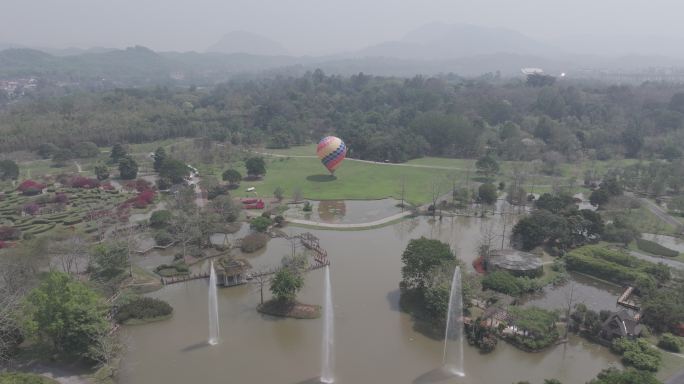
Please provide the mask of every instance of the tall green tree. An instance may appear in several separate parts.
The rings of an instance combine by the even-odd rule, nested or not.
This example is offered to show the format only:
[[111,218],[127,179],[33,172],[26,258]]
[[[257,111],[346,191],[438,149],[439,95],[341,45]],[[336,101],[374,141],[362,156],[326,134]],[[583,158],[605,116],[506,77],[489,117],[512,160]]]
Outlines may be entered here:
[[275,275],[271,282],[270,288],[272,293],[278,301],[285,302],[291,302],[295,300],[297,293],[304,286],[304,280],[302,276],[289,268],[281,268]]
[[455,256],[449,246],[449,245],[437,240],[422,237],[419,239],[413,239],[410,241],[402,255],[402,261],[404,265],[402,268],[402,287],[406,289],[412,289],[417,288],[423,290],[428,284],[432,277],[432,272],[437,268],[444,263],[452,262],[456,260]]
[[51,343],[57,351],[82,356],[87,356],[92,339],[106,330],[108,326],[105,316],[106,312],[105,307],[97,294],[81,282],[75,280],[66,274],[58,272],[49,272],[38,287],[34,288],[27,296],[23,310],[23,327],[28,334]]
[[114,144],[111,150],[110,157],[112,163],[119,163],[123,158],[127,156],[127,153],[123,145],[119,143],[115,144]]
[[94,167],[94,171],[96,176],[98,180],[106,180],[110,175],[109,167],[105,164],[101,163],[102,164],[98,164]]
[[478,159],[476,163],[476,166],[478,173],[484,174],[487,178],[491,178],[499,172],[499,164],[492,156],[488,154]]
[[161,178],[169,179],[173,184],[178,184],[183,182],[185,178],[190,175],[190,168],[183,162],[179,160],[171,158],[167,158],[163,163],[158,171]]
[[227,181],[231,184],[235,184],[240,182],[242,178],[242,176],[239,171],[238,171],[234,169],[229,169],[225,171],[224,171],[222,175],[223,181]]
[[158,147],[153,156],[154,162],[153,166],[155,171],[159,173],[163,165],[167,158],[166,150],[162,147]]
[[125,243],[121,241],[108,241],[95,245],[92,252],[92,256],[98,275],[106,277],[112,277],[124,272],[129,265],[128,254],[128,250]]
[[0,180],[16,180],[19,175],[19,168],[16,162],[12,160],[6,159],[4,160],[0,160]]
[[481,184],[478,190],[478,195],[479,199],[482,203],[490,205],[496,203],[498,197],[497,190],[496,186],[491,183],[485,183]]
[[251,157],[245,161],[245,166],[247,170],[248,175],[265,175],[266,171],[265,160],[261,157]]
[[134,179],[137,177],[138,169],[138,165],[136,161],[130,156],[124,156],[119,162],[119,171],[121,179],[128,180]]

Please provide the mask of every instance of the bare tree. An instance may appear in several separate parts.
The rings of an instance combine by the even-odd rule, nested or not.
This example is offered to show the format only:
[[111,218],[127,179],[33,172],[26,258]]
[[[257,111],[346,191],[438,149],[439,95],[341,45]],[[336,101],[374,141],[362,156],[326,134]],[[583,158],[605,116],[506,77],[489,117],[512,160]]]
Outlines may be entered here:
[[483,225],[481,233],[480,243],[478,247],[478,253],[483,259],[485,266],[489,261],[489,256],[490,256],[494,241],[497,235],[494,229],[494,220],[483,222]]
[[138,240],[136,234],[138,230],[136,226],[132,226],[128,225],[117,229],[115,232],[115,239],[123,244],[126,250],[126,255],[128,263],[129,269],[129,276],[132,276],[132,268],[133,262],[132,257],[138,246]]
[[405,203],[406,191],[406,187],[405,176],[402,176],[400,182],[400,194],[401,206],[402,212],[404,211]]
[[563,337],[567,338],[568,336],[570,324],[570,315],[573,305],[574,293],[575,285],[573,281],[571,284],[570,282],[570,292],[565,294],[566,308],[566,323],[565,336]]
[[18,330],[18,326],[15,321],[14,312],[18,309],[22,297],[21,293],[9,291],[5,286],[0,289],[0,365],[10,359],[11,353],[21,340],[21,335]]
[[271,279],[270,271],[269,271],[264,268],[263,268],[256,270],[253,279],[254,284],[256,284],[260,294],[260,304],[264,304],[264,288],[269,286]]
[[90,358],[97,362],[100,367],[109,366],[113,361],[124,349],[124,345],[118,335],[111,333],[110,330],[107,330],[92,336],[88,351],[88,354]]
[[57,253],[57,258],[59,261],[62,271],[68,274],[79,275],[79,262],[86,264],[89,257],[88,244],[80,235],[73,235],[61,242],[54,244],[52,248],[53,252]]
[[303,194],[301,188],[297,187],[294,189],[293,196],[293,202],[297,203],[300,202],[303,198]]

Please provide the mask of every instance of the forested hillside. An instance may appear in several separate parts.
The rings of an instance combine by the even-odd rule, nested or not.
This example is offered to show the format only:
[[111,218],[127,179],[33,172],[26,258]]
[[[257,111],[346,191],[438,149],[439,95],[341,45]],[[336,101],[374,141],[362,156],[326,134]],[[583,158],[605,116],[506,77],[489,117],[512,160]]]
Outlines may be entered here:
[[491,151],[505,160],[542,160],[552,162],[623,157],[679,159],[684,141],[684,87],[647,83],[637,87],[588,85],[582,83],[562,82],[544,86],[533,86],[518,80],[467,81],[455,76],[403,79],[357,75],[349,77],[326,76],[319,70],[298,78],[286,77],[249,81],[235,81],[208,88],[178,88],[120,89],[109,91],[76,93],[66,97],[48,97],[16,103],[0,113],[0,151],[35,150],[40,144],[50,142],[62,147],[81,141],[91,141],[103,146],[119,142],[142,142],[175,137],[205,137],[242,144],[281,147],[313,141],[333,132],[347,142],[352,157],[398,162],[426,155],[453,157],[477,157]]

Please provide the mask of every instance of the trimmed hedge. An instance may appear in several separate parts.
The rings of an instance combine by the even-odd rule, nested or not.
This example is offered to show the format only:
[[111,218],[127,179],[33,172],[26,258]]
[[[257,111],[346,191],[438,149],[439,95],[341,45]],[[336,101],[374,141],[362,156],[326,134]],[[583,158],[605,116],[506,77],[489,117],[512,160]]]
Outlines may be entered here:
[[131,320],[150,320],[168,317],[173,312],[173,308],[166,302],[159,299],[147,297],[140,297],[125,304],[118,309],[115,316],[116,321],[120,323],[124,323]]
[[635,257],[625,253],[609,249],[599,246],[586,246],[573,250],[566,255],[566,266],[568,270],[576,271],[584,273],[622,285],[635,285],[639,287],[655,286],[656,282],[660,281],[660,276],[655,276],[663,265],[660,265],[640,260]]
[[641,250],[653,254],[668,257],[675,257],[679,256],[679,252],[676,251],[649,240],[643,239],[636,239],[637,247]]
[[189,267],[184,264],[173,264],[169,265],[163,264],[156,267],[155,270],[156,273],[163,277],[170,277],[189,274]]

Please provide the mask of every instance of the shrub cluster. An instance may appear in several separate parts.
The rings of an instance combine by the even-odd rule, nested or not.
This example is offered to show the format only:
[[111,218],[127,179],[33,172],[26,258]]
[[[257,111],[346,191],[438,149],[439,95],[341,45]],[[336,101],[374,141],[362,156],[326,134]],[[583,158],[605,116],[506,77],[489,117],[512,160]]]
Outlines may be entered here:
[[79,188],[88,189],[97,188],[100,186],[100,182],[96,179],[93,179],[80,176],[75,176],[77,177],[72,178],[69,185],[73,188]]
[[666,333],[661,336],[658,342],[658,346],[663,349],[669,351],[677,353],[681,352],[683,342],[677,337],[670,333]]
[[658,370],[660,366],[662,358],[660,351],[651,347],[648,341],[643,339],[631,340],[627,338],[619,338],[614,340],[611,349],[616,353],[622,355],[622,359],[624,364],[632,366],[640,370],[650,371],[654,372]]
[[32,180],[25,180],[16,188],[24,195],[29,196],[33,196],[41,193],[46,186],[43,184],[36,182]]
[[258,232],[252,233],[246,236],[242,240],[241,245],[241,249],[243,252],[250,253],[262,248],[266,245],[269,239],[268,235]]
[[523,293],[532,292],[540,290],[542,286],[538,280],[527,277],[516,277],[505,271],[495,271],[484,277],[482,281],[482,287],[513,296],[517,296]]
[[166,302],[155,298],[145,297],[141,297],[129,302],[117,309],[115,317],[117,322],[122,323],[128,320],[133,319],[141,320],[157,318],[167,316],[172,314],[173,308]]

